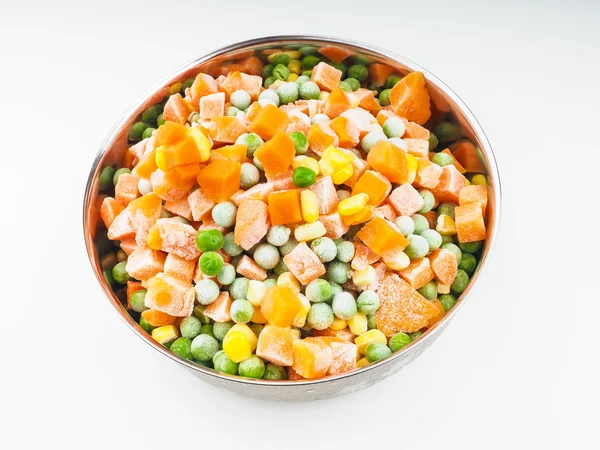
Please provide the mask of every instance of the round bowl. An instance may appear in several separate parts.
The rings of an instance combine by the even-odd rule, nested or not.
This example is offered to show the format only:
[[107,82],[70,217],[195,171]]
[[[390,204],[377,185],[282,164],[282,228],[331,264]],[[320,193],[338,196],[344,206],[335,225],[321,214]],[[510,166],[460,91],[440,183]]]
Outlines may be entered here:
[[[132,332],[157,351],[188,369],[205,382],[244,395],[267,400],[300,401],[328,398],[353,392],[373,384],[398,371],[425,351],[441,334],[464,303],[471,295],[487,265],[496,240],[499,224],[501,200],[501,187],[496,161],[490,145],[481,127],[471,112],[456,94],[436,77],[418,65],[396,54],[365,44],[342,39],[317,36],[274,36],[240,42],[220,49],[192,61],[162,80],[143,95],[122,114],[102,144],[91,168],[85,194],[83,209],[83,222],[85,243],[92,268],[100,285],[116,312]],[[486,168],[490,187],[489,203],[487,209],[487,240],[478,266],[467,288],[444,318],[419,338],[387,358],[374,364],[343,374],[314,380],[286,381],[258,380],[226,375],[178,357],[165,347],[152,339],[129,314],[123,303],[122,296],[114,293],[104,277],[100,263],[100,257],[110,243],[106,241],[106,231],[99,217],[98,186],[99,176],[103,167],[121,162],[129,145],[127,138],[128,129],[145,108],[162,100],[166,95],[168,86],[193,76],[200,72],[219,74],[223,67],[254,54],[272,53],[275,49],[293,49],[299,46],[311,46],[338,54],[346,53],[350,58],[386,64],[404,75],[413,71],[423,71],[432,100],[433,117],[453,122],[461,127],[464,135],[476,145]]]

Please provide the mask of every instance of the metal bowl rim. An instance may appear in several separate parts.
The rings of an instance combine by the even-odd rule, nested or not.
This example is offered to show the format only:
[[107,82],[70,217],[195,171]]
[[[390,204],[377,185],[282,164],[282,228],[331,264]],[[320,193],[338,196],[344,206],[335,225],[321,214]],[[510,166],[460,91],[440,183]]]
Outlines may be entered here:
[[[376,46],[348,39],[316,35],[275,35],[241,41],[212,51],[189,62],[172,72],[138,97],[119,117],[103,141],[91,167],[86,186],[83,207],[83,233],[89,260],[98,281],[119,316],[140,339],[164,355],[193,371],[228,382],[234,382],[246,385],[275,386],[295,386],[327,384],[339,379],[364,373],[374,368],[389,364],[402,356],[407,352],[425,344],[438,328],[445,326],[459,310],[470,296],[478,280],[487,268],[487,261],[495,245],[500,224],[502,192],[497,162],[492,148],[481,126],[469,108],[456,93],[432,73],[407,58]],[[124,310],[116,295],[109,289],[101,271],[96,269],[92,247],[92,240],[87,238],[89,232],[88,228],[89,206],[92,199],[92,188],[94,176],[103,157],[131,115],[170,80],[174,79],[204,62],[230,52],[261,44],[288,44],[303,42],[315,42],[327,44],[348,45],[371,52],[398,62],[413,71],[421,71],[429,82],[433,82],[446,95],[454,101],[467,120],[472,130],[479,140],[481,149],[488,159],[488,176],[492,181],[494,201],[493,232],[488,231],[485,254],[467,288],[460,296],[460,300],[443,319],[423,334],[420,338],[394,353],[389,357],[376,363],[341,374],[312,380],[290,380],[280,381],[251,379],[238,376],[226,375],[183,359],[152,339]]]

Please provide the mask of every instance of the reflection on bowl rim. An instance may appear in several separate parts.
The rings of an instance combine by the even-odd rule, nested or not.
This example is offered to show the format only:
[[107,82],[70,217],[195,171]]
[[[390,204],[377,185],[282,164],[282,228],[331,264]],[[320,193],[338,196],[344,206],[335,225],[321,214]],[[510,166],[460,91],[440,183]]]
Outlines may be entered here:
[[[483,130],[471,111],[459,97],[444,83],[428,71],[406,58],[375,46],[351,40],[314,35],[279,35],[241,41],[210,52],[178,68],[141,95],[118,119],[104,140],[94,160],[86,186],[83,209],[83,226],[84,238],[89,259],[99,283],[118,314],[134,333],[149,345],[164,355],[190,369],[218,379],[236,382],[246,385],[251,384],[265,386],[314,385],[364,373],[376,367],[389,364],[410,350],[422,346],[437,329],[445,326],[457,312],[471,294],[479,278],[486,269],[489,256],[495,244],[500,223],[501,209],[501,185],[495,156]],[[394,61],[412,70],[422,71],[427,81],[439,87],[459,108],[466,118],[471,129],[478,139],[482,153],[486,160],[487,175],[491,185],[494,206],[493,211],[493,226],[489,228],[483,255],[469,284],[453,308],[436,324],[417,339],[385,359],[361,368],[340,374],[311,380],[284,380],[278,381],[246,378],[224,374],[181,358],[156,341],[134,321],[104,279],[103,274],[95,254],[91,230],[89,213],[94,196],[93,189],[100,162],[123,127],[137,110],[151,97],[170,82],[203,63],[222,55],[262,44],[285,45],[310,42],[321,44],[328,44],[350,46],[376,54]]]

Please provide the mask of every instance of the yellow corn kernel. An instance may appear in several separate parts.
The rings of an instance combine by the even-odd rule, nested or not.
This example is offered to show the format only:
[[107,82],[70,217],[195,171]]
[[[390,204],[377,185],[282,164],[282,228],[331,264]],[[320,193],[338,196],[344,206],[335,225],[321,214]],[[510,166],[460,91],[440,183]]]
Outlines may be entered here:
[[356,157],[355,153],[350,152],[346,152],[334,146],[329,146],[322,155],[322,159],[324,158],[331,161],[334,164],[338,164],[342,165],[346,162],[352,162]]
[[164,344],[173,340],[179,337],[179,332],[177,327],[173,325],[166,325],[153,329],[151,334],[153,339],[160,343],[160,344]]
[[332,180],[334,184],[338,184],[338,185],[343,183],[351,177],[353,173],[353,168],[351,164],[348,164],[347,166],[337,171],[331,175]]
[[301,192],[301,210],[303,218],[307,223],[311,223],[316,221],[319,217],[318,201],[315,193],[310,190],[306,189]]
[[335,331],[339,331],[342,330],[348,326],[347,321],[339,318],[335,317],[333,322],[330,326],[329,328]]
[[317,175],[320,173],[320,169],[319,162],[314,158],[303,155],[299,155],[294,158],[292,162],[292,168],[295,169],[298,167],[305,167],[310,169],[314,171]]
[[288,82],[293,82],[297,80],[299,76],[295,73],[290,73],[290,74],[286,80]]
[[275,56],[282,54],[287,54],[290,58],[292,60],[297,60],[302,58],[302,54],[300,51],[296,50],[287,50],[289,51],[279,52],[268,55],[267,59],[271,62]]
[[201,132],[199,128],[191,127],[187,129],[187,134],[193,138],[198,148],[200,156],[200,161],[204,162],[208,160],[210,156],[211,144],[208,138]]
[[147,237],[147,244],[151,249],[156,250],[160,250],[162,245],[162,240],[159,227],[157,225],[153,225],[148,232]]
[[266,286],[262,281],[254,280],[250,280],[248,285],[247,296],[246,295],[247,300],[251,302],[253,306],[260,306],[260,305],[268,290]]
[[296,316],[292,324],[294,327],[301,328],[306,324],[306,318],[310,308],[310,303],[308,299],[302,294],[298,294],[298,298],[299,298],[301,302],[303,307]]
[[356,367],[359,368],[365,367],[369,365],[370,364],[366,358],[361,358],[363,359],[359,359],[356,363]]
[[418,161],[416,157],[407,153],[406,155],[407,165],[407,183],[413,184],[412,183],[414,182],[418,168]]
[[472,184],[468,179],[465,179],[466,186],[468,186]]
[[367,266],[364,270],[360,271],[358,270],[354,271],[353,276],[353,283],[358,287],[371,285],[376,281],[377,275],[375,269],[371,266]]
[[480,185],[487,186],[488,184],[488,182],[484,174],[477,174],[472,177],[471,183],[474,185]]
[[395,271],[399,271],[407,268],[410,263],[410,258],[403,252],[397,252],[392,258],[388,259],[384,258],[384,262],[388,268]]
[[290,330],[290,334],[291,334],[293,339],[300,339],[301,336],[300,331],[299,329],[295,328],[291,328]]
[[445,236],[449,236],[456,235],[457,231],[454,219],[446,214],[440,214],[437,219],[436,229],[441,235]]
[[285,272],[278,276],[277,282],[277,286],[284,286],[289,288],[293,290],[296,294],[300,293],[301,286],[298,280],[294,276],[291,272]]
[[369,200],[369,195],[365,193],[360,193],[349,197],[341,201],[338,205],[338,211],[340,215],[349,216],[357,213],[363,210],[367,204]]
[[298,75],[302,72],[301,61],[297,60],[291,60],[288,64],[288,68],[292,74],[294,74]]
[[236,324],[228,331],[223,341],[223,350],[231,360],[238,363],[250,357],[256,348],[258,340],[256,336],[248,326],[244,324]]
[[300,242],[312,240],[325,235],[326,234],[326,230],[324,226],[321,222],[317,220],[315,222],[298,226],[294,231],[294,236],[296,240]]
[[387,339],[384,334],[380,330],[376,329],[372,329],[356,337],[355,342],[357,346],[358,351],[363,355],[366,348],[370,343],[377,342],[384,344],[387,344]]
[[182,84],[181,82],[177,82],[170,86],[168,90],[169,95],[172,95],[177,93],[180,92],[181,88],[182,88]]
[[352,333],[357,336],[361,335],[367,332],[368,327],[368,323],[366,315],[361,313],[357,313],[352,319],[348,320],[348,325]]
[[321,91],[319,96],[318,100],[325,101],[329,95],[329,92],[325,91]]
[[438,294],[449,294],[450,292],[450,285],[445,285],[439,282],[437,282],[437,288]]

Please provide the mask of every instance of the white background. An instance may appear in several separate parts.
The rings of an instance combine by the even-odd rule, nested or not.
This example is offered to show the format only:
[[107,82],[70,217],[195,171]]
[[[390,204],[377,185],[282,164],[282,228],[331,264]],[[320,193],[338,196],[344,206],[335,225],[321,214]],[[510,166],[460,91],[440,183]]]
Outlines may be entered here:
[[[85,449],[89,448],[168,449],[197,448],[330,448],[415,449],[598,448],[599,369],[598,308],[599,232],[598,180],[600,81],[600,7],[592,1],[544,2],[506,0],[486,7],[472,1],[353,2],[318,2],[164,1],[32,2],[0,0],[0,250],[0,338],[0,448]],[[157,80],[184,63],[215,48],[248,38],[280,33],[315,33],[361,40],[400,53],[427,68],[453,88],[477,115],[495,150],[503,183],[503,214],[500,239],[487,271],[472,297],[434,346],[406,369],[369,389],[339,399],[301,404],[268,403],[247,399],[210,387],[136,338],[119,320],[96,283],[86,257],[81,230],[82,195],[88,171],[102,139],[120,113]]]

